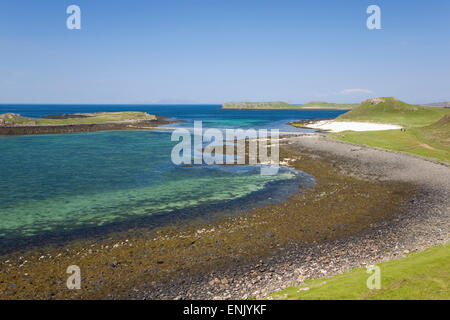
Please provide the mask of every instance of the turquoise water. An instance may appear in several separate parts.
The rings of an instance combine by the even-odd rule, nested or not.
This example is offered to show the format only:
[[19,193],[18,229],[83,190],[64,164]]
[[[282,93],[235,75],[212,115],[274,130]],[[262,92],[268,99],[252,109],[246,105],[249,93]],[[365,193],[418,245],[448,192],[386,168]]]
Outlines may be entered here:
[[185,167],[173,165],[170,159],[171,150],[174,144],[167,133],[117,131],[60,135],[43,135],[0,138],[0,144],[3,151],[0,158],[2,166],[0,177],[0,237],[6,238],[38,235],[43,233],[67,231],[122,222],[140,217],[174,212],[181,209],[193,208],[206,204],[217,203],[240,198],[263,189],[269,181],[295,179],[296,173],[284,170],[275,176],[261,176],[259,168],[248,166],[203,166]]
[[[144,226],[147,218],[163,215],[167,221],[175,221],[179,217],[197,216],[201,211],[204,216],[215,210],[249,208],[283,200],[298,189],[298,184],[310,185],[314,182],[311,176],[283,168],[276,176],[261,176],[259,167],[243,166],[200,166],[186,167],[173,165],[170,159],[172,147],[177,143],[170,140],[170,133],[143,131],[115,131],[106,132],[5,137],[0,137],[0,240],[12,240],[24,238],[70,234],[89,229],[102,230],[112,226],[127,225],[134,222]],[[280,119],[279,111],[254,113],[255,117],[248,119],[248,113],[232,112],[222,118],[213,117],[219,110],[214,106],[178,107],[178,115],[184,116],[187,121],[179,126],[189,126],[195,120],[204,119],[203,127],[240,128],[271,128],[284,126],[288,119]],[[87,112],[81,107],[71,109],[48,111],[51,106],[37,107],[27,114],[27,106],[17,107],[0,106],[0,112],[16,112],[30,116],[40,116],[51,113]],[[167,115],[171,112],[160,110],[154,113]],[[122,110],[131,110],[124,105]],[[325,116],[316,114],[317,119]]]

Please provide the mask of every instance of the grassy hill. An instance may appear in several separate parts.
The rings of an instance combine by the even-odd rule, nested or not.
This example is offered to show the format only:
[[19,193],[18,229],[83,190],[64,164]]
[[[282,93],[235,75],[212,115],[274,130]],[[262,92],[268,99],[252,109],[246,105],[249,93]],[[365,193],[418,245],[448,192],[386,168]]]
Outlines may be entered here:
[[427,129],[432,130],[437,130],[448,129],[450,126],[450,111],[449,113],[442,117],[441,119],[434,123],[426,127]]
[[381,275],[381,289],[369,290],[366,285],[369,275],[364,268],[356,269],[346,273],[330,278],[306,281],[305,285],[298,287],[291,287],[285,290],[271,295],[270,299],[304,300],[329,299],[346,299],[359,300],[366,299],[370,300],[383,299],[440,299],[449,300],[449,293],[450,275],[448,271],[448,265],[450,265],[449,245],[434,247],[422,252],[409,254],[406,258],[391,261],[379,264]]
[[420,128],[415,128],[416,135],[426,141],[435,141],[439,143],[439,145],[446,147],[450,153],[450,114],[447,114],[439,120],[431,125]]
[[364,132],[354,132],[332,133],[331,136],[339,140],[359,144],[371,146],[414,154],[435,159],[442,162],[450,163],[450,109],[425,107],[421,106],[410,105],[392,98],[380,98],[364,101],[360,106],[345,114],[337,118],[337,120],[344,121],[364,121],[397,124],[404,126],[406,131],[395,130]]
[[450,109],[440,108],[432,108],[408,104],[394,98],[377,98],[367,100],[361,103],[361,105],[338,117],[337,120],[348,121],[362,121],[383,123],[398,124],[408,127],[429,125],[437,121],[445,115],[450,113]]

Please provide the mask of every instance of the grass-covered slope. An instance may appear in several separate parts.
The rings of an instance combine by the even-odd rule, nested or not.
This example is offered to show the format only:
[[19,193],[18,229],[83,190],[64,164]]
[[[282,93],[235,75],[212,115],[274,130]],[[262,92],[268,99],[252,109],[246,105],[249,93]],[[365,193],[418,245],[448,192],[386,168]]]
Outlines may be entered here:
[[62,125],[85,124],[96,124],[112,122],[142,120],[157,120],[156,116],[148,114],[144,112],[99,112],[97,113],[89,113],[66,115],[42,118],[32,118],[24,117],[18,114],[10,113],[0,115],[0,125],[6,126],[11,125]]
[[430,131],[419,128],[414,128],[406,131],[394,130],[381,131],[363,132],[353,132],[349,131],[341,133],[330,133],[331,137],[335,138],[341,141],[364,145],[408,153],[434,159],[446,163],[450,163],[450,153],[449,140],[443,140],[438,138],[443,135],[449,136],[449,129],[442,133],[440,131],[435,137]]
[[450,109],[438,108],[433,108],[410,105],[392,98],[382,98],[364,101],[360,106],[336,119],[346,121],[366,121],[397,124],[405,126],[406,131],[395,130],[364,132],[351,132],[335,133],[329,134],[335,138],[344,141],[414,154],[422,156],[436,159],[442,162],[450,163]]
[[361,105],[338,117],[337,120],[348,121],[363,121],[383,123],[398,124],[408,127],[429,125],[437,121],[445,115],[450,113],[450,109],[440,108],[433,108],[408,104],[394,98],[377,98],[364,101]]
[[428,142],[432,144],[435,143],[439,146],[445,147],[449,153],[450,151],[450,114],[447,114],[439,120],[431,125],[419,128],[415,128],[413,132],[421,139]]
[[450,260],[450,245],[432,247],[424,252],[410,254],[405,258],[379,264],[381,275],[381,289],[368,289],[366,284],[369,276],[365,268],[357,269],[331,278],[310,280],[300,287],[291,287],[285,290],[271,295],[271,299],[307,300],[312,299],[403,299],[442,299],[446,300],[450,299],[450,274],[449,270]]

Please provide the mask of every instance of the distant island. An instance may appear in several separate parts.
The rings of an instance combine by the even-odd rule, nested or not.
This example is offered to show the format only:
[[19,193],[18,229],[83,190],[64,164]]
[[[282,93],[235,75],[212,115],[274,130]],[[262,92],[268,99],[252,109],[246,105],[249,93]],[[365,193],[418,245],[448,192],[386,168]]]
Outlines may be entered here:
[[285,102],[281,102],[277,101],[279,102],[231,102],[225,103],[222,105],[222,109],[290,109],[295,108],[295,107]]
[[446,101],[448,102],[441,102],[426,104],[423,106],[435,107],[450,108],[450,101]]
[[331,103],[320,101],[314,101],[303,105],[298,106],[302,109],[339,109],[350,110],[360,105],[358,104],[352,104],[348,103],[344,104]]
[[222,104],[222,109],[248,109],[261,110],[266,109],[266,110],[289,109],[336,109],[349,110],[359,105],[360,104],[340,104],[317,101],[310,102],[306,104],[302,105],[297,105],[289,104],[285,102],[275,101],[277,102],[230,102]]
[[135,112],[130,111],[126,112],[109,112],[87,113],[81,113],[58,115],[51,115],[40,118],[25,117],[15,113],[0,114],[0,135],[17,135],[40,134],[79,132],[85,132],[111,130],[120,130],[147,129],[162,124],[171,123],[164,118],[143,112]]

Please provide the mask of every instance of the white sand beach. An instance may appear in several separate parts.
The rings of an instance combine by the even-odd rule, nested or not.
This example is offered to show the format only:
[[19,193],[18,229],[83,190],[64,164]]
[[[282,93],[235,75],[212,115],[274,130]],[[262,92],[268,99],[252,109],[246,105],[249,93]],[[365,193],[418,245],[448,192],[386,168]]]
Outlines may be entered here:
[[377,131],[386,130],[401,129],[403,126],[388,124],[383,124],[363,122],[347,122],[331,120],[322,120],[306,124],[305,127],[316,129],[324,130],[332,132],[353,131]]

